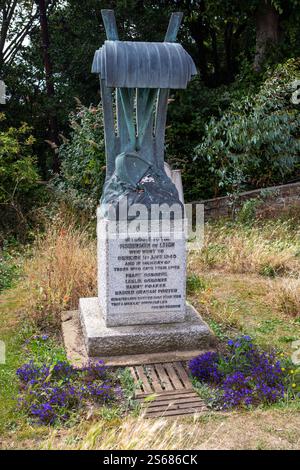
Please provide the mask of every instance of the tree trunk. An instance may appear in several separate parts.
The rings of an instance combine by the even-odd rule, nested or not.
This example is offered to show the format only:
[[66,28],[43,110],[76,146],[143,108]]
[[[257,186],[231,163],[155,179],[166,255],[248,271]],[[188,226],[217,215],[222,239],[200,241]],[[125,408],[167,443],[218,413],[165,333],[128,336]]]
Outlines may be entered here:
[[213,77],[212,81],[214,86],[218,86],[219,85],[221,80],[220,67],[220,62],[217,44],[217,38],[216,31],[212,28],[210,28],[210,34],[212,42],[212,53],[214,69]]
[[206,48],[204,42],[205,37],[203,33],[203,27],[202,20],[198,19],[196,23],[191,26],[191,35],[195,42],[197,47],[198,55],[198,60],[197,60],[199,67],[201,78],[206,85],[208,81],[208,68],[206,52]]
[[278,42],[279,34],[279,14],[272,5],[270,0],[261,0],[261,1],[256,13],[256,49],[253,67],[254,67],[254,70],[259,72],[261,70],[261,66],[265,58],[268,46],[270,45],[274,45]]
[[43,60],[45,72],[46,90],[47,96],[49,100],[50,107],[49,112],[49,140],[52,142],[54,150],[53,164],[52,166],[55,173],[59,171],[60,164],[59,163],[57,148],[59,144],[58,129],[58,125],[56,113],[53,107],[55,92],[53,80],[53,73],[51,60],[49,51],[50,45],[47,16],[46,5],[45,0],[38,0],[40,24],[41,32],[42,44]]
[[203,81],[207,86],[208,82],[208,65],[207,60],[206,47],[204,43],[206,34],[206,28],[203,21],[203,15],[205,11],[205,5],[202,1],[199,8],[199,13],[196,19],[190,23],[190,30],[191,36],[194,40],[196,44],[198,52],[198,58],[197,62],[199,67],[201,77]]
[[229,83],[233,81],[234,74],[233,65],[233,52],[232,48],[233,44],[233,23],[229,22],[226,25],[224,33],[224,43],[226,62],[226,82]]

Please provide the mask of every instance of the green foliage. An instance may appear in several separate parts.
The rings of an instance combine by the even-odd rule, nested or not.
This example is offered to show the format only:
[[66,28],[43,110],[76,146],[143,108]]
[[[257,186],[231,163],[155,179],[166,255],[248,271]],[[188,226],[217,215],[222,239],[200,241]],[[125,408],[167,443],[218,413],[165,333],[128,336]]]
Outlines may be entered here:
[[[136,393],[139,388],[139,384],[135,383],[129,368],[128,367],[119,369],[117,373],[117,377],[120,383],[122,390],[124,396],[126,400],[126,408],[133,410],[134,412],[138,412],[140,407],[138,403],[135,399]],[[139,382],[141,386],[141,381],[139,381]]]
[[291,60],[282,66],[278,66],[273,74],[269,75],[256,95],[235,101],[218,121],[214,116],[206,126],[205,135],[202,143],[195,148],[196,158],[206,158],[210,165],[210,171],[214,174],[219,186],[225,191],[232,193],[238,192],[243,188],[253,188],[283,182],[289,177],[299,174],[300,154],[299,128],[300,122],[299,108],[291,103],[291,95],[294,89],[292,82],[300,75],[300,61]]
[[26,354],[26,360],[33,360],[36,364],[40,366],[44,363],[57,363],[61,361],[67,361],[67,358],[65,350],[62,346],[58,344],[56,340],[52,338],[47,335],[38,334],[34,334],[25,341],[24,351]]
[[294,364],[290,357],[283,356],[281,361],[282,369],[285,373],[285,385],[287,389],[287,399],[293,399],[300,398],[300,368],[299,364]]
[[[209,169],[209,163],[205,156],[193,162],[193,149],[202,139],[205,124],[213,116],[219,118],[233,98],[231,85],[235,85],[235,92],[248,93],[253,83],[261,78],[253,73],[252,64],[255,53],[256,33],[255,11],[261,0],[196,0],[189,2],[178,0],[140,2],[139,0],[87,0],[83,2],[76,0],[70,0],[63,2],[46,2],[49,34],[49,51],[53,73],[55,96],[49,98],[46,93],[41,34],[35,2],[19,1],[15,7],[15,14],[0,29],[4,38],[2,46],[9,54],[2,57],[0,52],[0,71],[7,84],[10,97],[5,106],[9,124],[16,127],[24,120],[34,127],[35,147],[40,173],[44,179],[48,179],[54,152],[44,143],[49,136],[49,112],[57,117],[59,133],[68,133],[68,114],[74,109],[74,98],[78,97],[86,104],[99,102],[99,88],[98,77],[90,71],[94,51],[106,40],[101,15],[101,8],[111,8],[115,10],[120,39],[125,40],[161,41],[164,37],[171,11],[182,11],[184,15],[178,38],[192,56],[200,73],[200,80],[196,79],[185,92],[176,93],[176,101],[170,108],[168,138],[168,158],[177,168],[182,168],[186,199],[191,200],[213,196],[219,192],[218,183]],[[299,22],[299,1],[272,0],[272,4],[280,14],[280,42],[267,54],[266,63],[272,67],[278,62],[300,54]],[[28,25],[30,40],[18,41],[19,36]],[[0,2],[0,18],[6,11],[8,2]]]
[[5,126],[5,117],[3,113],[0,113],[0,121],[3,125],[0,134],[0,240],[10,235],[23,238],[28,232],[30,224],[34,217],[33,210],[44,198],[44,187],[38,184],[39,175],[38,171],[36,158],[33,152],[33,147],[35,140],[31,132],[32,130],[25,122],[17,128],[10,126]]
[[101,194],[103,184],[105,175],[105,155],[103,135],[103,120],[101,107],[86,107],[80,104],[77,108],[76,112],[71,114],[70,118],[71,132],[70,139],[66,141],[60,148],[61,170],[61,174],[53,179],[53,184],[60,197],[73,207],[87,210],[94,211]]
[[16,372],[20,386],[20,392],[18,402],[20,409],[29,416],[30,421],[47,425],[51,424],[74,423],[78,418],[80,411],[84,405],[87,407],[92,403],[96,405],[110,402],[116,399],[116,393],[120,393],[120,389],[114,387],[114,376],[110,374],[102,361],[93,364],[89,363],[85,366],[79,369],[74,367],[67,361],[61,361],[50,363],[44,363],[40,366],[31,359],[29,362],[22,365]]
[[[0,433],[2,434],[4,430],[15,428],[20,418],[20,414],[16,408],[16,399],[18,392],[18,385],[16,379],[16,370],[22,363],[25,359],[24,345],[34,333],[30,324],[23,320],[23,324],[22,328],[16,328],[14,321],[13,327],[7,328],[4,318],[7,316],[3,314],[3,321],[1,318],[0,329],[0,334],[1,340],[5,342],[6,348],[6,364],[0,364],[0,388],[1,392],[0,409]],[[14,306],[10,301],[7,305],[4,301],[3,309],[7,308],[10,314],[14,310]]]
[[[37,181],[38,177],[36,166],[36,160],[32,153],[32,146],[34,142],[34,137],[30,134],[31,129],[27,124],[23,123],[19,128],[10,127],[5,130],[0,132],[0,176],[1,180],[0,189],[0,204],[10,204],[19,199],[26,193],[34,187]],[[0,121],[4,121],[5,117],[3,113],[0,113]]]
[[[278,102],[277,90],[267,95],[264,90],[253,96],[264,76],[253,71],[256,42],[256,10],[261,0],[213,0],[141,2],[137,1],[68,0],[67,2],[48,2],[47,13],[50,44],[49,50],[53,73],[55,96],[48,98],[45,87],[40,25],[37,17],[30,29],[30,41],[24,41],[18,48],[17,55],[2,64],[0,51],[0,70],[7,84],[10,97],[5,106],[8,124],[18,129],[22,121],[30,122],[34,136],[33,153],[37,155],[37,164],[43,179],[48,179],[54,152],[44,141],[49,138],[49,113],[56,115],[59,133],[69,136],[68,117],[74,108],[74,98],[78,96],[85,105],[99,102],[99,88],[98,77],[90,71],[94,51],[106,40],[101,15],[101,8],[114,8],[121,40],[163,41],[171,11],[183,11],[184,17],[177,38],[195,60],[199,74],[189,85],[187,90],[172,91],[170,97],[175,100],[169,105],[166,141],[166,159],[175,168],[181,168],[186,201],[198,200],[238,191],[243,187],[249,188],[285,181],[298,176],[294,163],[298,152],[297,145],[298,124],[297,109],[289,103],[289,93],[285,94],[283,107],[270,109]],[[80,141],[79,132],[71,127],[70,144],[63,143],[60,153],[63,162],[62,175],[58,185],[61,195],[75,207],[93,209],[100,195],[103,179],[104,154],[101,131],[91,133],[99,149],[84,148],[85,137]],[[300,55],[299,16],[299,1],[272,0],[272,4],[280,15],[280,42],[267,51],[262,70],[273,70],[275,64]],[[18,7],[17,20],[10,21],[7,38],[13,40],[32,17],[31,2],[17,2],[25,8]],[[283,79],[285,72],[277,72],[277,85]],[[75,111],[72,119],[83,126]],[[89,141],[87,126],[82,132]],[[77,143],[73,142],[74,132],[77,136]],[[29,193],[23,198],[27,205]],[[198,148],[196,161],[194,148]],[[81,179],[79,172],[86,173]]]
[[205,280],[197,275],[196,274],[192,274],[188,276],[187,277],[186,283],[187,285],[187,292],[190,294],[203,290],[207,288],[207,284]]
[[[225,86],[221,86],[217,88],[209,88],[205,86],[199,77],[195,77],[189,85],[187,90],[175,92],[172,96],[173,101],[169,104],[168,113],[168,123],[166,131],[166,158],[173,168],[177,168],[181,169],[185,196],[186,201],[190,201],[215,197],[220,190],[215,177],[213,173],[209,171],[210,164],[205,154],[198,156],[197,161],[194,160],[194,149],[201,141],[204,136],[205,126],[212,116],[218,121],[222,115],[228,108],[234,99],[238,99],[243,95],[244,89],[241,82],[237,85]],[[250,85],[250,79],[247,75],[246,80],[248,93],[255,88],[255,79]]]
[[201,381],[194,377],[192,377],[192,383],[195,390],[198,395],[204,400],[207,407],[212,409],[216,407],[217,407],[219,399],[219,394],[217,390],[204,382]]
[[244,202],[242,206],[237,215],[237,221],[245,225],[251,225],[255,221],[256,213],[257,208],[262,204],[262,200],[258,198],[253,198]]
[[276,270],[273,265],[268,264],[264,264],[259,271],[259,274],[263,275],[261,276],[269,277],[273,278],[276,277]]
[[13,256],[9,252],[5,251],[0,252],[0,291],[13,287],[14,283],[18,278],[20,273],[20,267]]
[[224,325],[212,319],[208,319],[208,321],[209,325],[213,332],[217,337],[219,339],[222,341],[226,339],[227,337],[227,336]]

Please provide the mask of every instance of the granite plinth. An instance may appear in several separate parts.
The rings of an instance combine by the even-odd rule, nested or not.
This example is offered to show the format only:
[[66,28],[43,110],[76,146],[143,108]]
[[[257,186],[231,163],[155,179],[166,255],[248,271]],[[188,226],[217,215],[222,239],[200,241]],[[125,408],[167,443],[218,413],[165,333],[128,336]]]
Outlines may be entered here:
[[208,326],[201,318],[195,309],[190,305],[186,303],[186,313],[184,322],[163,323],[152,325],[132,325],[113,327],[107,327],[98,300],[95,296],[94,298],[80,298],[79,309],[81,322],[86,349],[89,357],[102,356],[121,356],[125,354],[140,354],[190,350],[201,349],[207,349],[214,343],[214,336]]

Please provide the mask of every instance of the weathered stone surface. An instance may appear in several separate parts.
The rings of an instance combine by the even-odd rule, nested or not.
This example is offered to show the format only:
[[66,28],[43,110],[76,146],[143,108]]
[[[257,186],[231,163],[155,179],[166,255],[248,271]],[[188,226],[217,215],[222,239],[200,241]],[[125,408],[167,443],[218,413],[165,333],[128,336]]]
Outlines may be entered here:
[[128,237],[121,235],[121,237],[115,237],[115,223],[101,217],[98,210],[97,234],[98,244],[98,293],[99,303],[107,326],[168,323],[184,321],[186,312],[185,306],[186,274],[186,257],[185,236],[181,226],[181,231],[164,236],[151,232]]
[[206,349],[210,347],[213,342],[213,335],[207,324],[204,322],[193,307],[187,304],[186,307],[186,318],[184,322],[176,323],[149,325],[137,325],[113,327],[107,327],[104,320],[97,298],[80,299],[80,315],[86,347],[89,356],[121,356],[125,354],[131,354],[154,353],[172,351],[180,351],[198,349]]
[[79,317],[79,310],[70,312],[72,317],[71,320],[62,323],[62,330],[64,343],[68,360],[76,367],[84,367],[88,362],[92,363],[96,363],[100,360],[104,361],[106,365],[115,367],[159,363],[179,361],[187,361],[197,356],[214,349],[198,349],[181,351],[181,350],[165,352],[154,352],[138,354],[125,354],[121,356],[103,356],[105,355],[89,357],[84,342],[84,338]]
[[64,322],[70,321],[72,318],[72,311],[63,311],[61,314],[61,321]]

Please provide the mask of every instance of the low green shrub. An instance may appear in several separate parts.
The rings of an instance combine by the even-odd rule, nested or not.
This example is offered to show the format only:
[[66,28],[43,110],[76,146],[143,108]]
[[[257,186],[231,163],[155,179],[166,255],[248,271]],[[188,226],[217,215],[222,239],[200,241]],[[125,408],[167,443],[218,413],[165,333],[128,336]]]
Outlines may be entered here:
[[0,236],[0,240],[7,238],[8,234],[19,237],[23,237],[28,229],[28,225],[33,216],[32,215],[33,210],[40,202],[43,196],[44,189],[38,184],[39,176],[37,168],[37,160],[33,152],[33,146],[35,139],[31,133],[32,129],[25,122],[19,128],[5,126],[5,115],[0,112],[0,122],[4,123],[0,133]]
[[[224,409],[239,407],[247,408],[264,404],[272,404],[284,399],[287,394],[294,399],[300,399],[300,370],[287,358],[279,358],[275,351],[267,352],[262,350],[255,345],[249,336],[242,336],[232,340],[228,340],[227,349],[224,353],[208,352],[193,359],[189,362],[189,368],[192,376],[200,382],[212,386],[212,399],[215,406]],[[206,398],[209,399],[208,388],[205,389]]]
[[57,195],[66,203],[74,208],[87,211],[94,215],[95,209],[99,201],[105,176],[105,158],[102,107],[88,107],[78,104],[76,112],[70,114],[70,120],[71,132],[69,140],[65,139],[64,143],[60,146],[59,153],[61,164],[61,172],[59,176],[55,176],[52,181],[52,186],[55,190]]
[[212,117],[206,126],[204,139],[195,149],[195,160],[200,162],[205,158],[209,163],[209,170],[215,177],[222,191],[234,194],[244,189],[261,187],[284,182],[289,178],[299,176],[300,160],[300,120],[299,105],[291,103],[291,97],[295,87],[294,81],[300,77],[300,59],[291,59],[283,65],[279,65],[273,73],[269,72],[258,93],[252,96],[247,95],[234,101],[229,108],[220,118]]

